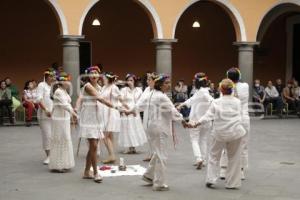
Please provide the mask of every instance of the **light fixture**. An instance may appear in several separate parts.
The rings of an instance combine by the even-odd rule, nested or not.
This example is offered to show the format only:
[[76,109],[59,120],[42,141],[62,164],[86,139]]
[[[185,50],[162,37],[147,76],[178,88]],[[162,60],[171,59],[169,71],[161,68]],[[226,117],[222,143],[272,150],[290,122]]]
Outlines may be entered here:
[[94,19],[92,23],[93,26],[100,26],[101,25],[99,20],[98,19]]
[[194,28],[200,28],[200,23],[197,21],[195,21],[192,26]]

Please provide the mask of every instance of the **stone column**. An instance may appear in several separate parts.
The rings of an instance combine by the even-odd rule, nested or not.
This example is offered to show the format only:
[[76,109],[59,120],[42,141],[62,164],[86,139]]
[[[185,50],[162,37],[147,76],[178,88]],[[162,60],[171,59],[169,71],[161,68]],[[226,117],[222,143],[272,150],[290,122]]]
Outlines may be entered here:
[[249,100],[252,101],[252,96],[253,76],[253,58],[254,46],[260,44],[257,42],[235,42],[234,45],[238,46],[238,50],[239,54],[238,59],[238,66],[240,69],[242,76],[242,81],[243,81],[249,84]]
[[71,79],[72,87],[72,93],[71,95],[72,99],[72,103],[74,104],[79,94],[78,91],[79,91],[80,83],[79,84],[80,76],[80,61],[79,48],[80,44],[79,41],[84,38],[84,36],[68,35],[64,35],[62,36],[63,42],[63,67],[64,71],[71,75],[72,81]]
[[156,45],[156,72],[160,74],[161,73],[166,74],[170,76],[172,76],[172,43],[174,43],[178,41],[175,39],[154,39],[153,41]]

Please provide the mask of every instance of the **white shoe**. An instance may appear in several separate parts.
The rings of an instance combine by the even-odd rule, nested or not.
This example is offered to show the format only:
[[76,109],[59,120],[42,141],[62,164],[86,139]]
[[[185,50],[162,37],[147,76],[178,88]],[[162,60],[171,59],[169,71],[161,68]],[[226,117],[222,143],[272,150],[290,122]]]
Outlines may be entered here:
[[225,180],[226,174],[226,168],[222,168],[221,166],[220,173],[220,179]]
[[165,185],[161,186],[153,186],[153,191],[169,191],[170,189],[168,185]]
[[49,161],[49,157],[47,157],[43,162],[44,165],[48,165],[50,160]]
[[244,170],[241,170],[241,180],[245,180],[246,179],[245,176]]

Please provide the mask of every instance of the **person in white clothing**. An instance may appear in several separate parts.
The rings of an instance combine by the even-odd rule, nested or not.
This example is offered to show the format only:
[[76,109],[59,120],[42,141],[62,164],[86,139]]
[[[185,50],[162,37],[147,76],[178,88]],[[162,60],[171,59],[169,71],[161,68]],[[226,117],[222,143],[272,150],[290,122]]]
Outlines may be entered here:
[[71,117],[76,120],[77,116],[71,104],[71,98],[67,91],[70,85],[70,76],[64,72],[60,72],[56,77],[58,81],[53,85],[52,90],[53,107],[52,114],[52,133],[50,141],[50,146],[51,152],[50,156],[49,169],[54,172],[59,172],[63,173],[68,171],[75,166],[72,141],[71,134]]
[[246,130],[244,128],[242,124],[243,117],[242,116],[242,105],[240,100],[232,95],[234,84],[230,79],[224,79],[220,84],[220,89],[223,96],[213,101],[205,115],[199,119],[196,123],[191,123],[193,128],[213,120],[212,138],[207,169],[206,186],[210,188],[214,186],[219,178],[220,160],[223,149],[227,150],[228,160],[228,166],[226,176],[226,185],[225,185],[227,189],[235,189],[241,187],[241,159],[242,137],[246,134]]
[[[153,150],[153,154],[148,167],[144,175],[143,176],[143,180],[153,185],[153,191],[165,191],[169,190],[166,179],[166,168],[167,154],[166,149],[168,136],[173,135],[172,128],[172,121],[180,121],[185,122],[181,114],[176,109],[171,101],[165,93],[171,89],[169,76],[160,75],[154,80],[155,84],[154,89],[149,97],[149,102],[152,106],[148,111],[149,118],[148,119],[148,127],[147,131],[149,135],[149,140],[152,144]],[[141,102],[141,104],[136,104],[136,111],[143,111],[148,106]]]
[[151,106],[149,102],[149,98],[153,92],[154,90],[154,80],[158,77],[156,73],[152,72],[154,73],[148,73],[147,76],[147,83],[148,87],[145,89],[137,103],[137,104],[142,105],[144,105],[143,116],[143,126],[147,136],[149,148],[148,152],[148,156],[144,159],[142,160],[145,162],[149,162],[151,159],[153,153],[153,149],[152,145],[149,141],[150,141],[150,138],[147,130],[148,130],[149,111],[151,108]]
[[[247,83],[241,82],[241,74],[239,69],[237,68],[232,68],[227,71],[227,77],[235,83],[235,86],[233,91],[233,95],[239,99],[241,100],[242,106],[242,124],[246,132],[245,136],[242,139],[241,163],[241,177],[243,181],[245,178],[245,172],[248,167],[248,144],[250,132],[250,120],[248,108],[249,94],[249,86]],[[221,179],[225,179],[226,174],[226,170],[228,161],[226,151],[224,151],[221,158],[221,168],[220,177]]]
[[[87,68],[86,72],[88,75],[88,82],[83,86],[81,98],[77,101],[76,106],[76,110],[80,112],[79,116],[80,116],[79,122],[80,132],[80,137],[88,140],[89,145],[89,149],[86,157],[86,161],[83,179],[94,179],[95,182],[98,183],[102,182],[102,178],[100,174],[98,174],[97,163],[97,151],[99,140],[104,138],[103,129],[103,116],[101,112],[101,107],[99,103],[101,103],[111,108],[118,108],[107,101],[100,95],[98,82],[100,71],[99,67],[95,66]],[[91,166],[93,169],[93,175],[90,174]],[[79,108],[81,105],[81,109]]]
[[[194,78],[195,80],[195,86],[197,90],[193,96],[184,102],[180,104],[177,108],[179,110],[184,106],[191,107],[189,118],[189,122],[193,123],[204,115],[208,109],[213,99],[209,93],[209,89],[207,83],[208,83],[208,79],[205,73],[200,72],[200,73],[195,74]],[[189,130],[193,151],[195,158],[195,163],[196,169],[201,169],[204,163],[206,163],[207,157],[207,143],[208,143],[207,139],[210,133],[211,129],[211,121],[199,127],[195,128]],[[199,144],[200,141],[200,146]]]
[[[118,110],[107,107],[103,108],[104,132],[104,143],[107,149],[109,155],[108,159],[104,160],[103,163],[106,164],[114,163],[116,160],[115,152],[114,147],[114,134],[119,133],[120,131],[120,113]],[[101,96],[107,101],[114,105],[122,106],[128,109],[128,106],[123,102],[121,93],[119,89],[115,84],[115,82],[117,78],[117,76],[112,73],[105,73],[104,77],[104,85],[102,88],[101,92]]]
[[[126,115],[125,113],[121,113],[121,131],[119,135],[119,145],[122,147],[130,148],[123,153],[130,154],[134,154],[137,152],[136,151],[135,147],[141,146],[147,142],[147,140],[146,136],[139,113],[135,113],[130,115]],[[142,94],[142,90],[140,88],[136,87],[135,88],[136,80],[136,76],[132,74],[127,74],[125,78],[125,80],[127,83],[127,87],[122,88],[121,91],[123,101],[128,105],[130,109],[134,108],[137,102],[140,98]]]
[[46,165],[49,164],[50,147],[51,127],[51,112],[53,107],[53,103],[50,97],[52,83],[55,81],[55,77],[56,73],[55,73],[54,69],[50,68],[44,72],[44,79],[45,81],[38,84],[37,93],[37,97],[36,101],[39,105],[39,107],[37,115],[42,135],[43,148],[47,156],[43,163]]

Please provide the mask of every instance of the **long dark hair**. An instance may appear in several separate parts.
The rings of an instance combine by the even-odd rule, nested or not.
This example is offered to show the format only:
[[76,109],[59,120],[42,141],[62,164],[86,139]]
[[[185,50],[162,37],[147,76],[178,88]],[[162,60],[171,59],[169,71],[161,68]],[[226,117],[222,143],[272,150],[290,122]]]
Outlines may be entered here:
[[[138,86],[137,85],[137,77],[133,74],[127,74],[125,78],[125,81],[128,81],[129,78],[132,78],[134,81],[134,87]],[[126,87],[130,87],[129,86],[126,82]]]
[[29,88],[29,84],[33,81],[31,80],[27,81],[26,81],[24,85],[24,90],[28,90]]
[[157,91],[162,91],[162,86],[164,83],[169,77],[169,76],[161,74],[162,75],[158,75],[158,77],[153,81],[155,82],[154,85],[154,89],[159,90]]
[[207,87],[208,85],[208,78],[205,73],[201,72],[196,74],[195,73],[194,79],[195,77],[195,86],[198,90],[199,89],[203,87]]
[[62,87],[62,83],[58,82],[57,82],[53,84],[51,88],[51,91],[50,96],[51,100],[54,100],[54,94],[56,90],[60,87]]

